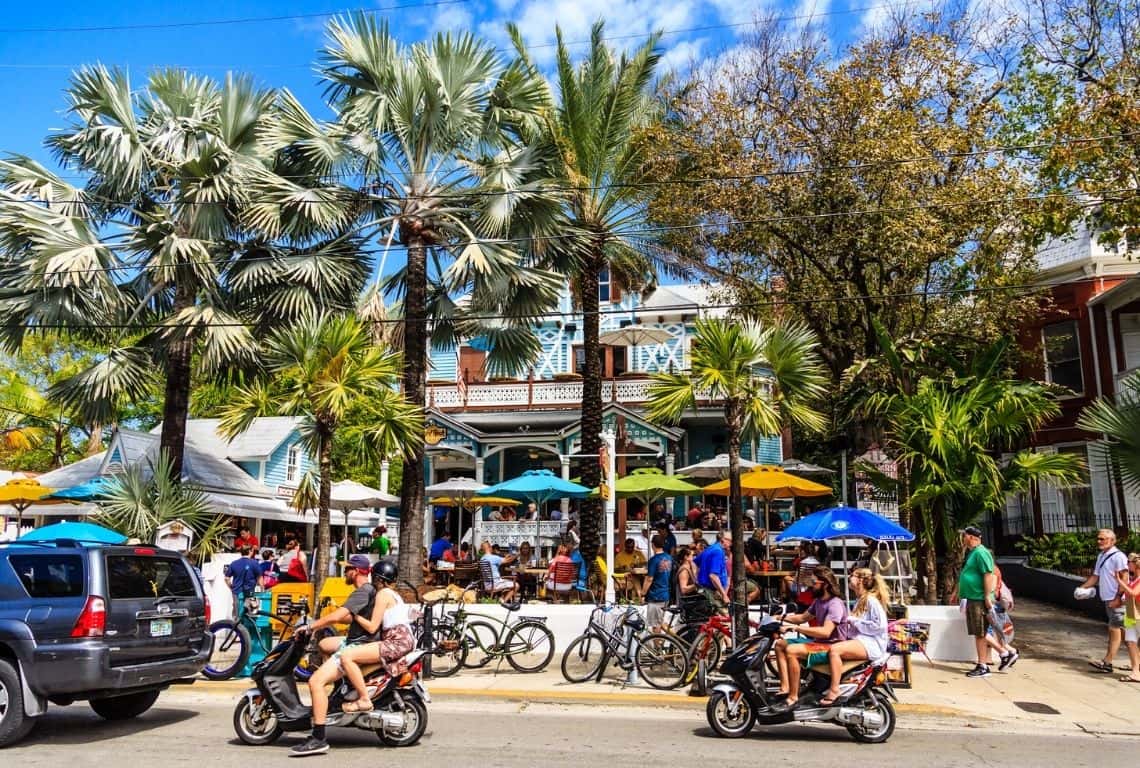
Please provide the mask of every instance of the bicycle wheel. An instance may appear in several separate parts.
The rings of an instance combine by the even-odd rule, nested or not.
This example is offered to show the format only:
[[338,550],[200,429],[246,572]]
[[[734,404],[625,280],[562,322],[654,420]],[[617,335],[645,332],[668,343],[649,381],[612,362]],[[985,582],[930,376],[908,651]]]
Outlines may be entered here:
[[554,637],[552,631],[543,623],[535,621],[521,621],[510,627],[506,637],[504,650],[509,664],[517,671],[525,673],[540,672],[548,666],[554,655]]
[[608,652],[605,641],[601,636],[591,633],[586,633],[573,640],[564,653],[561,664],[561,670],[564,677],[568,682],[575,683],[585,682],[596,677],[601,671],[608,659]]
[[498,631],[494,625],[484,621],[473,621],[467,623],[463,633],[468,652],[463,665],[468,668],[480,668],[486,666],[495,656],[498,637]]
[[251,638],[247,629],[231,620],[221,620],[211,624],[209,630],[213,636],[211,656],[201,672],[210,680],[225,680],[234,677],[247,664],[251,651]]
[[655,632],[641,638],[635,656],[635,661],[638,673],[652,687],[664,690],[675,688],[682,684],[690,668],[688,649],[677,639],[668,634]]
[[468,646],[462,633],[454,625],[450,624],[438,624],[433,627],[431,650],[431,671],[433,676],[444,677],[452,675],[459,671],[463,666],[468,654]]

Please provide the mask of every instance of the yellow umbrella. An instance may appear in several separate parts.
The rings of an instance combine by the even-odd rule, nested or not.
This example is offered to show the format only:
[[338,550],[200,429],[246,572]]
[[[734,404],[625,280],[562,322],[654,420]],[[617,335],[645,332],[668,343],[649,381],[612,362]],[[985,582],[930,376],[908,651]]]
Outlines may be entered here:
[[453,499],[449,497],[434,498],[430,500],[434,505],[445,506],[454,506],[458,505],[471,506],[493,505],[494,506],[516,506],[521,503],[517,500],[506,498],[490,496],[486,497],[480,496],[476,496],[466,499]]
[[[765,504],[764,530],[768,531],[769,505],[774,499],[827,496],[833,493],[831,488],[784,471],[782,467],[770,465],[762,465],[753,468],[740,476],[742,495],[761,498]],[[706,494],[729,496],[730,481],[726,479],[712,484],[703,488]]]
[[44,497],[54,492],[55,489],[41,485],[37,480],[29,478],[15,478],[0,486],[0,504],[8,504],[17,510],[17,530],[22,525],[22,513],[29,507],[36,503],[49,504],[67,503],[66,500],[56,499],[44,499]]

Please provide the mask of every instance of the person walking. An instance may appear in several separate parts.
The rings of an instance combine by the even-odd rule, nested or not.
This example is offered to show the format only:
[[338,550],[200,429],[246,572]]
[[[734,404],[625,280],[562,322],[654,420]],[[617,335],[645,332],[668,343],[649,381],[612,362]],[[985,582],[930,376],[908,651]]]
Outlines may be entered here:
[[244,612],[244,600],[253,597],[256,589],[263,583],[261,567],[259,562],[252,557],[253,549],[248,545],[243,545],[240,549],[240,557],[225,567],[225,575],[229,578],[231,591],[233,595],[233,615],[234,619],[240,619]]
[[1140,617],[1140,553],[1130,553],[1127,558],[1128,566],[1128,576],[1124,577],[1118,574],[1117,578],[1125,608],[1123,632],[1130,660],[1130,674],[1119,678],[1124,683],[1140,683],[1140,627],[1137,622]]
[[1128,565],[1126,556],[1116,546],[1116,536],[1112,530],[1103,529],[1097,532],[1096,542],[1100,552],[1097,558],[1092,575],[1074,592],[1078,597],[1083,596],[1091,597],[1094,593],[1103,603],[1106,615],[1108,640],[1106,654],[1101,660],[1089,660],[1089,665],[1096,672],[1108,674],[1113,673],[1113,662],[1122,642],[1125,613],[1123,602],[1117,599],[1119,591],[1119,577],[1127,576]]
[[965,602],[965,611],[967,631],[974,639],[977,659],[976,666],[965,674],[970,678],[988,677],[990,673],[990,648],[986,638],[989,611],[994,605],[994,593],[996,589],[996,579],[992,554],[981,542],[981,530],[975,526],[968,526],[962,531],[967,553],[958,581],[957,597]]
[[647,626],[654,627],[662,625],[665,619],[665,606],[669,602],[672,573],[672,558],[665,550],[665,540],[661,534],[655,534],[651,541],[653,556],[648,560],[647,575],[640,593],[647,603]]
[[373,537],[369,547],[369,553],[377,555],[380,559],[388,556],[391,545],[390,539],[387,536],[387,528],[384,524],[373,530]]

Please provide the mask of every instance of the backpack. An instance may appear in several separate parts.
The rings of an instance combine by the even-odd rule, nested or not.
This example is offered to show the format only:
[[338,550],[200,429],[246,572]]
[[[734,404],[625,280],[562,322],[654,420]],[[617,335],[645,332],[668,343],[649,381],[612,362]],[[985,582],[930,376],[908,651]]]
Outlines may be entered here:
[[1000,568],[995,563],[994,570],[996,578],[996,589],[995,587],[996,602],[1000,603],[1004,612],[1009,612],[1013,610],[1014,606],[1014,598],[1011,591],[1004,582]]

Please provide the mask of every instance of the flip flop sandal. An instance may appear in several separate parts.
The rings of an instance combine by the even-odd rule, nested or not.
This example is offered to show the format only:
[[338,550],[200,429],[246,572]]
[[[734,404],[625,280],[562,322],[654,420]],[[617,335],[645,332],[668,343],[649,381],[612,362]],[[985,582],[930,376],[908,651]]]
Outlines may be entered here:
[[1131,683],[1140,684],[1140,679],[1129,676],[1121,676],[1119,679],[1120,682],[1127,683]]
[[819,707],[828,708],[834,706],[842,696],[837,696],[834,698],[829,699],[825,697],[818,702]]
[[1088,661],[1089,666],[1094,670],[1101,673],[1111,673],[1114,671],[1112,665],[1103,661]]

